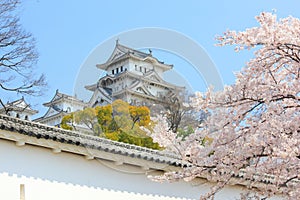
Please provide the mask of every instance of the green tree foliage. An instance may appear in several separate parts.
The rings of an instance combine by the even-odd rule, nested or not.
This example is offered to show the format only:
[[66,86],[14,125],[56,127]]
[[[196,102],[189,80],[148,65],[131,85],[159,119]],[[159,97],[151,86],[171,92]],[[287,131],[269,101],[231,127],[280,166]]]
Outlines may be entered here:
[[144,106],[129,106],[129,110],[130,116],[133,122],[132,125],[132,129],[137,122],[139,126],[147,126],[150,122],[150,111],[148,107]]
[[79,125],[83,125],[83,126],[88,128],[89,129],[96,135],[100,135],[102,132],[101,127],[98,122],[97,118],[97,114],[96,109],[92,108],[85,108],[84,110],[76,112],[73,114],[74,118],[74,122]]
[[61,122],[61,128],[68,130],[73,130],[73,126],[69,125],[72,124],[73,124],[73,119],[74,117],[72,112],[71,114],[64,116]]
[[97,110],[93,108],[87,108],[83,110],[71,113],[68,115],[64,116],[61,122],[61,128],[69,130],[87,130],[95,135],[101,135],[102,133],[102,129],[98,122],[97,117]]
[[94,108],[87,108],[81,111],[78,111],[65,116],[62,120],[61,125],[62,128],[70,130],[78,130],[83,127],[87,129],[95,135],[117,141],[136,145],[150,148],[155,149],[160,149],[159,143],[154,143],[151,137],[147,136],[145,132],[139,127],[142,126],[148,127],[150,123],[150,111],[148,107],[144,106],[132,106],[125,102],[121,100],[115,100],[112,104],[104,106],[98,106]]
[[97,117],[98,123],[101,127],[103,132],[109,132],[107,131],[113,128],[112,126],[111,128],[112,120],[113,120],[112,113],[112,107],[111,105],[107,105],[105,106],[98,106],[95,108],[96,114],[97,112]]

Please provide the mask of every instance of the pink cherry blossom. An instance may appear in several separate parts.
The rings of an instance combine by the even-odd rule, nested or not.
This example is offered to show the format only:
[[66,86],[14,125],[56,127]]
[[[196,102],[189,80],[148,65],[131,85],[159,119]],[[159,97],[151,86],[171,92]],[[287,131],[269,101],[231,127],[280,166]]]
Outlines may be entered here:
[[[268,198],[275,195],[281,195],[289,199],[300,199],[300,82],[300,23],[299,19],[292,17],[277,20],[276,14],[264,12],[256,17],[260,26],[247,29],[241,32],[227,31],[221,36],[217,36],[218,46],[234,45],[237,51],[255,48],[254,57],[236,75],[236,83],[225,87],[223,91],[215,92],[210,88],[204,93],[197,93],[192,100],[193,106],[198,110],[203,110],[209,114],[203,125],[192,134],[183,140],[170,131],[163,117],[158,118],[156,126],[151,134],[155,142],[158,142],[168,150],[175,152],[189,165],[176,172],[167,172],[163,175],[150,178],[159,181],[175,181],[181,179],[188,181],[198,177],[205,177],[217,183],[210,192],[201,198],[208,199],[212,197],[226,185],[235,181],[242,183],[248,182],[245,186],[250,188],[249,196],[258,195],[262,198]],[[240,199],[246,199],[245,194]]]

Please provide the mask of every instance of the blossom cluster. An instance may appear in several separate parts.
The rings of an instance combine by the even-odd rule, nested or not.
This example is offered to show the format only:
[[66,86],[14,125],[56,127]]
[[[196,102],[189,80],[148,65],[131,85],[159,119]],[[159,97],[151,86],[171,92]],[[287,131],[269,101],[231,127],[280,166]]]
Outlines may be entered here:
[[[216,181],[217,185],[204,198],[211,197],[229,182],[238,178],[241,182],[247,182],[247,188],[258,188],[252,191],[265,198],[280,194],[290,199],[300,199],[300,75],[300,19],[289,17],[278,20],[276,14],[263,12],[256,17],[259,27],[250,28],[240,32],[228,31],[217,38],[219,46],[234,45],[237,51],[255,48],[254,57],[236,75],[236,82],[232,85],[225,87],[223,91],[215,92],[210,88],[204,93],[197,93],[192,100],[194,108],[209,113],[203,125],[183,140],[167,129],[166,121],[162,117],[158,119],[152,136],[156,142],[181,156],[183,160],[189,163],[189,167],[184,168],[179,171],[166,173],[161,177],[151,177],[159,181],[166,180],[176,180],[181,179],[188,180],[205,175],[209,179]],[[255,187],[263,182],[265,186]]]

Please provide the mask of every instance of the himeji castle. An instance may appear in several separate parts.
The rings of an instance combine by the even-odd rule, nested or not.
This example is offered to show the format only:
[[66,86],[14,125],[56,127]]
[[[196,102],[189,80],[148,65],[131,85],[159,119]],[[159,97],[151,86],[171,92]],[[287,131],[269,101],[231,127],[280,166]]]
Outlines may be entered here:
[[151,107],[152,105],[161,103],[185,91],[185,87],[177,86],[168,82],[163,79],[164,72],[172,69],[174,65],[166,64],[153,56],[150,49],[148,54],[120,44],[117,39],[114,50],[106,62],[102,64],[97,64],[96,67],[106,72],[106,75],[100,78],[96,84],[85,86],[85,88],[93,92],[89,102],[80,101],[77,97],[61,93],[57,90],[53,98],[49,102],[42,104],[48,108],[47,112],[42,116],[33,121],[53,126],[58,126],[65,115],[78,110],[82,110],[87,107],[92,107],[110,104],[113,101],[117,99],[121,99],[133,105],[145,105]]
[[180,87],[165,81],[163,77],[164,72],[172,69],[174,65],[166,64],[152,56],[151,49],[148,54],[120,44],[117,39],[114,50],[106,62],[101,64],[96,64],[97,68],[105,71],[106,75],[100,78],[97,83],[84,87],[93,92],[93,94],[89,102],[90,107],[94,107],[98,105],[105,105],[110,103],[116,99],[121,99],[133,105],[150,105],[154,103],[162,102],[179,92],[184,91],[184,87]]

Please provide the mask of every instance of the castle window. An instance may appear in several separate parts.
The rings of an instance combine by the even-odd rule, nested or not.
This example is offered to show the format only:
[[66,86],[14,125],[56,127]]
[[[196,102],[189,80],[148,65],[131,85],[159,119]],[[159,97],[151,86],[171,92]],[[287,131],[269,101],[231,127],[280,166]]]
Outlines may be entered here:
[[119,72],[119,68],[116,68],[116,74],[120,73]]
[[20,118],[20,116],[18,112],[16,115],[16,118]]
[[114,70],[112,70],[112,74],[114,75]]
[[123,67],[122,65],[120,71],[122,72],[123,71]]
[[28,120],[29,119],[27,114],[25,117],[25,120]]
[[142,67],[140,65],[140,72],[142,72]]
[[146,73],[146,68],[144,68],[144,73]]
[[137,72],[137,65],[135,65],[135,69]]

